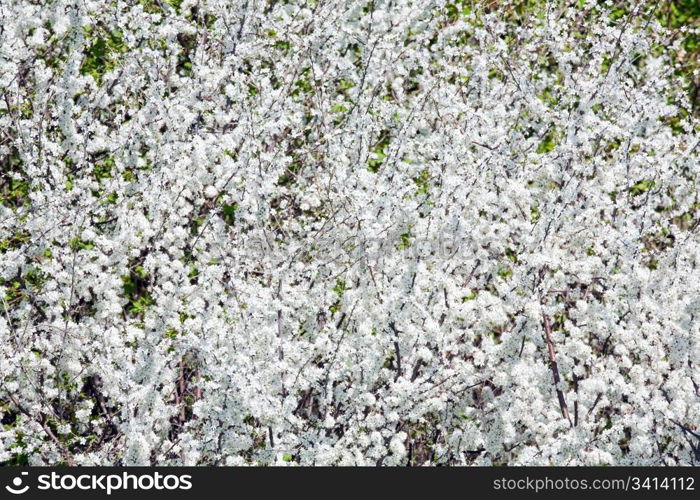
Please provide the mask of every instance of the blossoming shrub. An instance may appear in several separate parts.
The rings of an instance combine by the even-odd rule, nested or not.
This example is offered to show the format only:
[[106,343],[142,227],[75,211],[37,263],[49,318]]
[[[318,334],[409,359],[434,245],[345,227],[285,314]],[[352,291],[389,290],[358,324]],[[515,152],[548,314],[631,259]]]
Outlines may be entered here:
[[427,464],[592,465],[697,464],[700,459],[700,259],[698,173],[697,72],[681,70],[697,56],[697,27],[690,21],[671,30],[662,26],[654,3],[622,8],[611,2],[490,3],[392,0],[114,0],[10,0],[0,3],[0,159],[2,163],[0,369],[0,460],[7,464]]

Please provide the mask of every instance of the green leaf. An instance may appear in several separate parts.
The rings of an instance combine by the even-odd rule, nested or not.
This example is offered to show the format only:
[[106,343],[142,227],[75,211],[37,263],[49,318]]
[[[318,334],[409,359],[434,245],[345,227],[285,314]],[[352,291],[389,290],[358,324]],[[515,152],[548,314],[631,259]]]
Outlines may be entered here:
[[654,187],[655,184],[653,180],[647,179],[638,182],[631,187],[629,191],[632,196],[638,196],[649,190]]

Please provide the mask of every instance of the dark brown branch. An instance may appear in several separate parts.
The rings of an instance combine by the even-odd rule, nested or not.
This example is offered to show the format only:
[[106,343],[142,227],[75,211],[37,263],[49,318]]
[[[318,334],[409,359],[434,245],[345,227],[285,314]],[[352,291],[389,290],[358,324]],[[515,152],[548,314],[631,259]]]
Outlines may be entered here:
[[69,466],[74,466],[75,464],[73,459],[70,453],[61,441],[56,436],[46,422],[46,416],[40,413],[39,418],[34,417],[31,413],[22,406],[14,395],[8,392],[8,396],[12,402],[19,410],[22,413],[32,420],[33,420],[39,423],[46,434],[57,446],[61,452]]
[[560,376],[557,363],[556,361],[554,347],[551,338],[551,327],[547,316],[543,311],[543,322],[545,335],[545,339],[547,344],[549,357],[550,368],[552,372],[556,392],[563,417],[567,419],[572,426],[573,425],[565,398],[563,393],[559,387],[560,381]]
[[401,357],[399,345],[398,341],[399,333],[395,326],[395,325],[392,321],[389,325],[392,330],[394,334],[396,339],[393,343],[395,349],[396,357],[396,368],[397,372],[395,378],[396,381],[402,374]]

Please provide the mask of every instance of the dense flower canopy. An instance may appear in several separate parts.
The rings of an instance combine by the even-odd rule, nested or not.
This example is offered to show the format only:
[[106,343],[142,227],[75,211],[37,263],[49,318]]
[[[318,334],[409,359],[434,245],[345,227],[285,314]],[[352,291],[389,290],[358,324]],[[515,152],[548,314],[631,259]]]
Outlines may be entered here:
[[697,48],[697,26],[663,26],[652,2],[543,2],[448,3],[442,0],[7,0],[0,3],[0,161],[3,169],[0,214],[0,280],[3,299],[0,320],[0,462],[11,464],[331,464],[688,465],[700,463],[700,218],[697,72],[680,70]]

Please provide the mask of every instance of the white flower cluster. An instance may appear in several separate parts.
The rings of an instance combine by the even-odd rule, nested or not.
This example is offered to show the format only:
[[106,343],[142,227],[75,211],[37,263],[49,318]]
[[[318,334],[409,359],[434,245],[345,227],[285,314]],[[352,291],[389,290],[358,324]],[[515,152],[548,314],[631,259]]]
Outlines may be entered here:
[[659,25],[647,2],[612,16],[612,2],[549,2],[536,12],[521,12],[518,2],[446,2],[442,0],[5,0],[0,3],[0,280],[3,298],[0,319],[0,463],[70,464],[539,465],[700,464],[700,221],[698,122],[684,76],[675,73],[681,38]]

